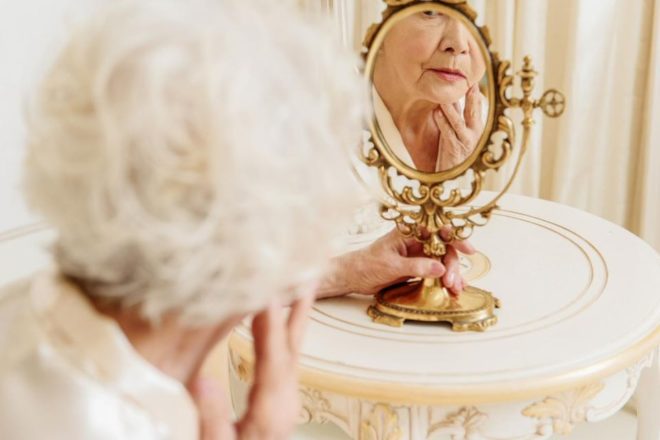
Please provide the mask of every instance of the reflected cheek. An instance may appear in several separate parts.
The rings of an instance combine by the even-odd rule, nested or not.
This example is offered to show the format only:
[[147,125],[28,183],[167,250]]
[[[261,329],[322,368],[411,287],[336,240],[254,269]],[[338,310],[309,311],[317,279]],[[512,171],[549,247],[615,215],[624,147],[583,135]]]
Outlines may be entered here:
[[427,63],[432,57],[435,51],[436,46],[428,39],[419,39],[411,41],[402,46],[399,55],[402,59],[407,59],[416,63],[419,64]]
[[472,84],[479,82],[484,76],[486,72],[486,67],[480,55],[475,57],[471,57],[471,65],[469,70],[468,79],[469,83]]

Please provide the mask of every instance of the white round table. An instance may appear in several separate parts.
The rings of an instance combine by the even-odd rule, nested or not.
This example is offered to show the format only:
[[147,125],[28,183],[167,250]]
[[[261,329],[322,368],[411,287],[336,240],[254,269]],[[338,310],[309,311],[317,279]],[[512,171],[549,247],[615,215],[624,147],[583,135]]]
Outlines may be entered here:
[[[301,356],[302,421],[332,422],[354,439],[382,440],[443,438],[475,440],[515,440],[548,438],[554,434],[568,434],[577,423],[602,420],[618,411],[638,389],[638,440],[660,440],[660,370],[657,351],[660,344],[660,257],[649,245],[625,230],[598,217],[555,203],[518,196],[505,196],[487,226],[476,231],[471,240],[481,254],[463,260],[464,271],[471,284],[494,293],[502,302],[497,325],[483,333],[454,333],[446,325],[406,323],[401,329],[373,323],[365,312],[372,298],[354,295],[316,302]],[[229,342],[230,372],[234,404],[240,413],[250,381],[253,358],[249,328],[244,324],[234,332]],[[355,237],[352,245],[361,246],[376,238],[375,234]]]

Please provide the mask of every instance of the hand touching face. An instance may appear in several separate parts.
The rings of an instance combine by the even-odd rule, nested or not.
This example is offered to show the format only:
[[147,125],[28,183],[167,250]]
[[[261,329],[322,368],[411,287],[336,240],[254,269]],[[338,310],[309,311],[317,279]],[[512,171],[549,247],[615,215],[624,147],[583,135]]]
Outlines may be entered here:
[[192,384],[191,391],[197,405],[200,417],[201,440],[249,439],[284,440],[290,438],[300,411],[297,369],[298,358],[308,314],[314,299],[313,295],[307,295],[292,305],[288,318],[283,307],[274,304],[255,316],[252,325],[255,355],[254,381],[250,391],[247,411],[241,420],[235,423],[232,419],[231,406],[227,398],[226,391],[208,378],[199,378]]
[[474,150],[484,129],[484,123],[482,118],[483,104],[484,99],[480,93],[476,83],[468,91],[465,101],[465,106],[462,116],[457,105],[453,104],[442,104],[434,113],[434,120],[440,133],[438,143],[439,165],[439,172],[450,169],[465,161]]

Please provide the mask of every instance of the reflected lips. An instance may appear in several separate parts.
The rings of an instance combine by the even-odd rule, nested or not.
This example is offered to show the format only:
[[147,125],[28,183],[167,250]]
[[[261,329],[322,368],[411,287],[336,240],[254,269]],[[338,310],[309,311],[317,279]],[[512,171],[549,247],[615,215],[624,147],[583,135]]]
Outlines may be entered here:
[[460,70],[448,69],[442,68],[444,69],[431,69],[434,73],[447,81],[452,82],[466,80],[465,76]]

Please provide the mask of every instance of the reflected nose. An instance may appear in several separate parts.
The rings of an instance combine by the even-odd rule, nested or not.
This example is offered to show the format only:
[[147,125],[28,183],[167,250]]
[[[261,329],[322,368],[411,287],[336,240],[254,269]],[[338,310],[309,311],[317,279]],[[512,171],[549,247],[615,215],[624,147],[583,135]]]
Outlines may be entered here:
[[449,53],[453,55],[467,54],[469,52],[468,39],[468,31],[458,19],[452,18],[447,22],[444,34],[440,42],[439,49],[443,52]]

